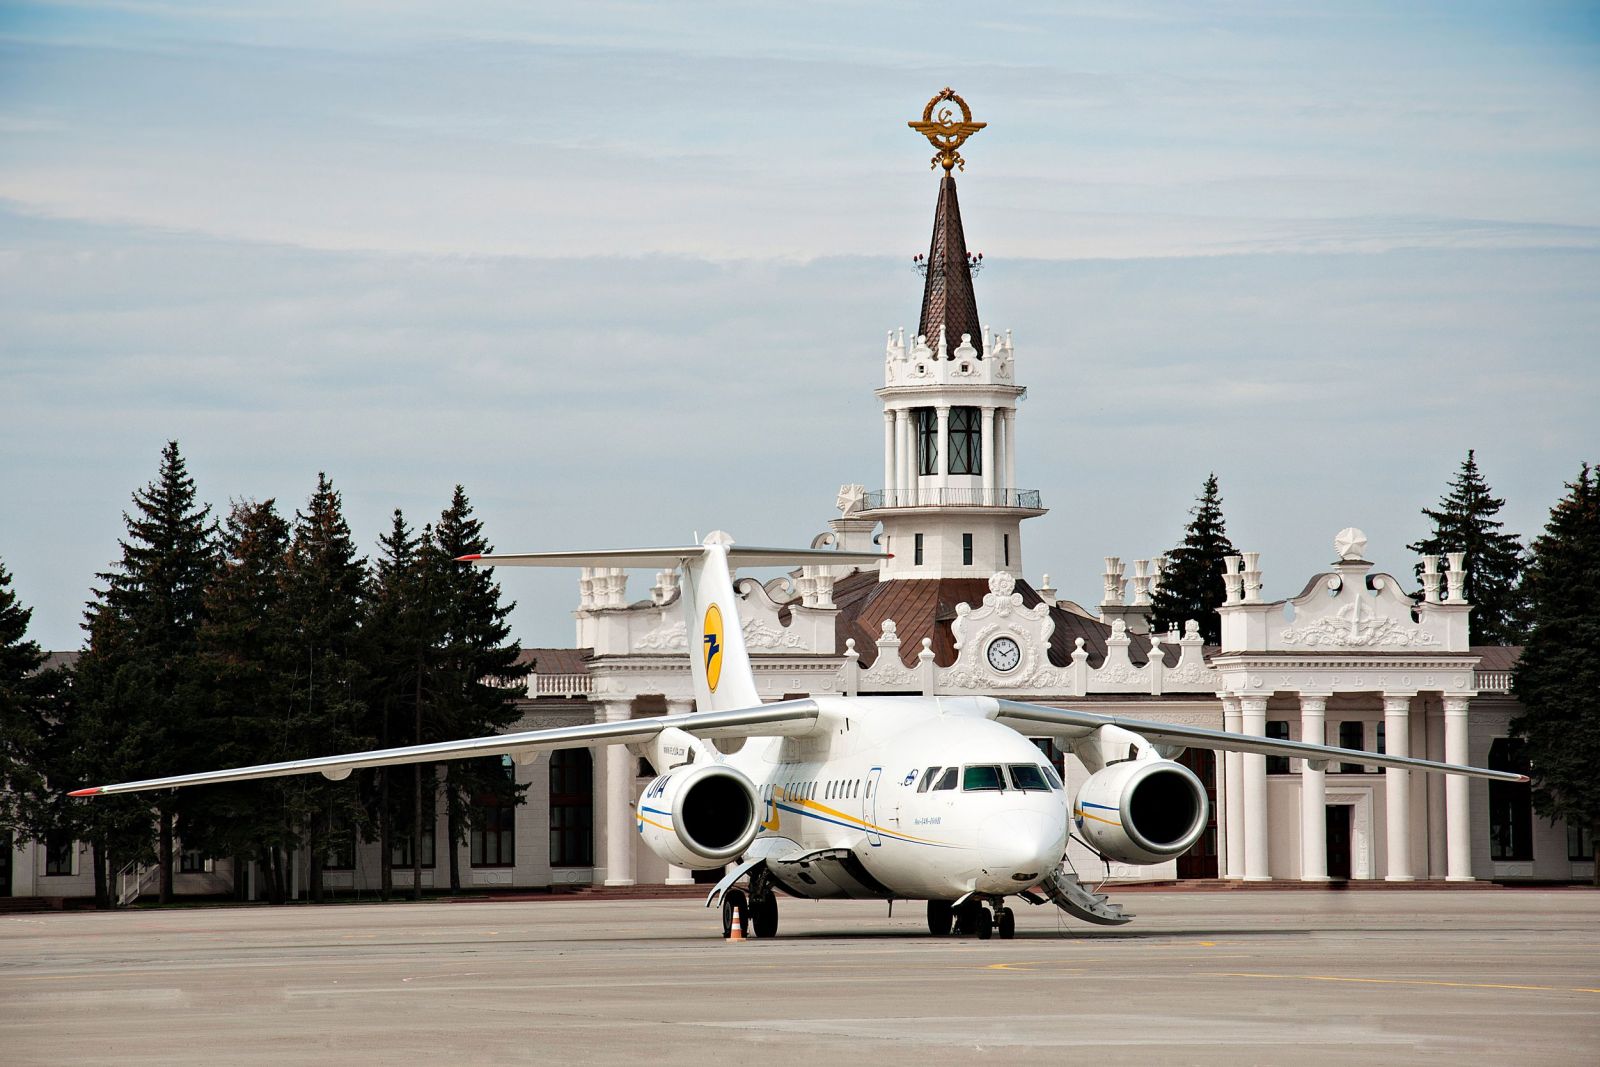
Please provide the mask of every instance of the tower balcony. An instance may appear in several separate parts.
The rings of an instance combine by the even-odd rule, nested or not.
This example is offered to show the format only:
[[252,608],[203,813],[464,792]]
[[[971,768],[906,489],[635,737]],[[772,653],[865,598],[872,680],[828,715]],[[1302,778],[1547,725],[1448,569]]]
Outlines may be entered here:
[[1036,489],[965,487],[920,487],[916,488],[872,490],[866,493],[862,510],[868,512],[889,509],[981,508],[1043,512],[1040,491]]

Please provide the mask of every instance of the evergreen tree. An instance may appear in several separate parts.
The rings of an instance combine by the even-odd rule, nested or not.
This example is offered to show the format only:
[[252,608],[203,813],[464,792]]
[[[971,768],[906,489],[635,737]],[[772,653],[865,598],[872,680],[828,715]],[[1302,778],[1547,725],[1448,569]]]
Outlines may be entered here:
[[[319,474],[318,486],[303,512],[296,512],[288,556],[284,598],[292,628],[291,645],[294,655],[289,736],[297,758],[353,751],[371,746],[362,694],[365,684],[361,628],[366,561],[359,557],[343,514],[341,497],[325,474]],[[364,820],[355,781],[298,778],[298,798],[308,815],[306,844],[310,854],[309,895],[313,903],[323,900],[323,872],[329,852],[336,847],[354,848],[354,835]]]
[[1433,524],[1432,534],[1406,547],[1421,555],[1444,555],[1450,552],[1466,552],[1464,596],[1473,607],[1471,623],[1472,636],[1478,644],[1511,645],[1520,643],[1527,621],[1526,596],[1520,585],[1524,566],[1524,551],[1518,535],[1502,532],[1503,523],[1494,518],[1506,501],[1493,496],[1475,461],[1475,451],[1471,449],[1437,510],[1424,508],[1422,514]]
[[[1594,840],[1600,841],[1600,651],[1600,477],[1585,463],[1576,482],[1568,484],[1568,494],[1554,506],[1543,534],[1535,540],[1525,582],[1532,608],[1532,624],[1514,675],[1513,689],[1526,712],[1511,722],[1512,735],[1525,738],[1533,782],[1532,804],[1541,815],[1589,830]],[[1600,887],[1600,854],[1597,850],[1593,883]]]
[[[216,531],[208,506],[201,505],[175,440],[164,447],[157,479],[133,495],[134,512],[123,514],[128,536],[120,542],[123,556],[113,570],[96,576],[104,583],[85,610],[89,644],[76,670],[73,734],[90,781],[182,773],[210,760],[195,744],[195,702],[197,698],[197,634],[204,617],[204,594],[217,565]],[[179,811],[191,801],[179,792],[155,796],[162,901],[172,899],[174,823]],[[113,833],[129,848],[137,832],[132,808],[109,805],[89,817],[104,844]]]
[[[206,619],[198,636],[206,694],[199,731],[217,766],[243,765],[289,759],[288,729],[293,720],[293,680],[298,663],[292,619],[287,609],[289,526],[272,501],[234,503],[222,527],[223,563],[207,594]],[[182,823],[186,846],[203,848],[210,856],[234,856],[236,888],[242,891],[245,859],[256,859],[266,899],[281,903],[287,895],[287,856],[302,844],[303,815],[289,780],[278,778],[195,789],[195,801]]]
[[[517,721],[516,699],[532,665],[517,663],[521,650],[505,621],[515,603],[501,604],[501,591],[491,571],[454,562],[462,555],[493,552],[462,488],[459,484],[434,530],[429,552],[440,581],[444,621],[438,707],[441,734],[448,739],[484,735],[504,729]],[[522,804],[527,786],[515,782],[510,768],[497,759],[453,762],[449,767],[444,786],[449,828],[451,892],[460,889],[457,845],[466,842],[476,801]]]
[[1226,533],[1217,478],[1213,471],[1206,479],[1181,543],[1167,554],[1158,588],[1152,598],[1151,618],[1154,629],[1181,628],[1189,620],[1197,621],[1204,641],[1211,645],[1220,644],[1220,617],[1216,610],[1225,602],[1224,557],[1236,552]]
[[53,826],[51,794],[60,791],[61,780],[51,786],[50,747],[65,681],[64,672],[42,670],[47,655],[26,636],[32,610],[22,606],[11,587],[12,577],[0,562],[0,831],[11,831],[17,839],[42,839]]

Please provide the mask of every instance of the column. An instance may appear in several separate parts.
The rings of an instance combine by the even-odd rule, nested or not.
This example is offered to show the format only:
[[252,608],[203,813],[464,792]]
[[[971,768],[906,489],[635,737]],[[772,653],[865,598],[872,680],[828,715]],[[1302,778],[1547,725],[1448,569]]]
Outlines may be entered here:
[[[1433,879],[1444,877],[1446,871],[1445,809],[1446,775],[1428,773],[1418,776],[1426,795],[1423,805],[1425,816],[1420,820],[1427,848],[1426,878]],[[1423,712],[1424,737],[1423,756],[1434,761],[1445,761],[1443,706],[1432,700],[1425,700]]]
[[985,405],[982,409],[982,424],[981,428],[983,477],[982,484],[987,491],[996,488],[997,476],[995,469],[995,407]]
[[[1447,858],[1446,875],[1448,881],[1472,881],[1469,780],[1460,775],[1445,775],[1446,845]],[[1444,699],[1445,761],[1465,765],[1468,761],[1468,708],[1470,697],[1446,695]]]
[[[687,868],[668,864],[665,885],[690,885],[694,884],[693,872]],[[666,713],[670,716],[689,714],[693,709],[692,700],[668,700]]]
[[[605,886],[630,886],[635,884],[633,854],[636,832],[632,793],[632,786],[636,773],[636,763],[624,745],[609,745],[600,750],[598,764],[603,767],[603,817],[606,866]],[[600,719],[604,722],[623,721],[630,718],[630,707],[627,701],[605,701],[600,706]]]
[[[1305,760],[1302,767],[1301,816],[1301,880],[1306,881],[1324,881],[1328,880],[1326,845],[1326,769],[1313,769],[1311,760]],[[1301,693],[1300,697],[1301,719],[1301,741],[1320,745],[1326,743],[1325,718],[1327,696]]]
[[[1242,877],[1245,868],[1244,851],[1244,799],[1242,765],[1242,754],[1234,751],[1224,752],[1223,807],[1225,842],[1225,877],[1236,879]],[[1225,731],[1232,733],[1241,733],[1240,698],[1230,695],[1223,695]]]
[[914,454],[910,444],[912,435],[910,431],[910,412],[906,409],[897,409],[895,413],[897,432],[897,458],[898,466],[897,487],[899,491],[898,504],[904,506],[915,502],[911,492],[915,488],[916,482],[914,476],[915,466]]
[[[1241,755],[1245,806],[1244,876],[1246,881],[1264,881],[1269,879],[1269,853],[1266,766],[1265,755],[1246,753]],[[1263,695],[1243,695],[1241,699],[1241,733],[1264,737],[1265,729],[1267,697]]]
[[[1387,881],[1413,881],[1410,851],[1410,772],[1402,769],[1385,768],[1385,795],[1387,818]],[[1409,718],[1410,696],[1384,693],[1383,698],[1385,725],[1386,755],[1407,756],[1409,752]]]
[[883,484],[886,502],[892,502],[897,477],[896,460],[895,415],[893,411],[886,409],[884,413],[884,471]]
[[937,409],[937,454],[936,461],[937,483],[940,494],[940,504],[947,504],[944,491],[948,488],[949,460],[949,424],[950,406],[941,404]]
[[1015,470],[1015,421],[1017,413],[1015,408],[1003,409],[1004,423],[1003,451],[1004,455],[1003,463],[1005,479],[1002,487],[1015,489],[1017,485]]

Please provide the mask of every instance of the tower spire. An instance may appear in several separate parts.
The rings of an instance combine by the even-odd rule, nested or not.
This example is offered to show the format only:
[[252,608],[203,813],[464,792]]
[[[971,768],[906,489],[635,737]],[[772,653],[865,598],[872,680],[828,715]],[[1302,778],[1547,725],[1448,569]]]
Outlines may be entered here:
[[[924,291],[918,333],[926,337],[929,345],[946,356],[950,359],[966,334],[981,354],[983,342],[953,170],[965,163],[958,149],[967,139],[987,125],[973,120],[967,103],[948,86],[928,102],[921,121],[911,121],[907,125],[923,134],[936,149],[931,165],[944,167],[927,259]],[[949,105],[935,109],[942,102],[953,102],[960,111],[959,122]]]

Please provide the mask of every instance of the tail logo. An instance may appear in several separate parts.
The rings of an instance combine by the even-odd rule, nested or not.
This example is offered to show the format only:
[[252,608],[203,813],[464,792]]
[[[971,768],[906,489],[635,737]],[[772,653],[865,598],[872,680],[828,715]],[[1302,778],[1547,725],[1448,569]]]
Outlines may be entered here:
[[719,682],[724,644],[724,632],[722,615],[719,608],[715,603],[708,607],[705,615],[703,629],[703,640],[704,662],[708,686],[711,692],[715,693]]

